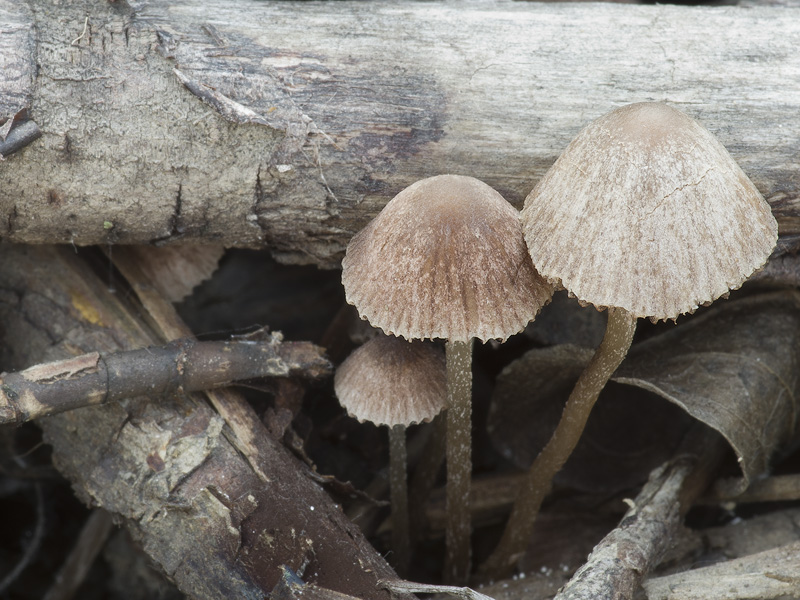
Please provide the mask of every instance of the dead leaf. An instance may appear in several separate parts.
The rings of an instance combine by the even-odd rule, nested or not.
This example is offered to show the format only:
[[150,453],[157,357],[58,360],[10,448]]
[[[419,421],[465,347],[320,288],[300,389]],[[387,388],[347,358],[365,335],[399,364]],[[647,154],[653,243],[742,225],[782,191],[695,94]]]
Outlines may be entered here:
[[[722,303],[672,330],[635,345],[613,380],[625,386],[609,384],[597,403],[578,446],[555,482],[581,490],[619,490],[643,481],[650,470],[665,460],[675,448],[688,421],[658,395],[723,435],[737,455],[744,475],[742,487],[769,470],[769,458],[786,447],[793,437],[798,419],[797,395],[800,376],[800,292],[782,291]],[[568,344],[532,350],[506,368],[497,379],[487,425],[494,445],[510,460],[522,468],[527,468],[551,435],[572,386],[593,351]],[[644,397],[627,386],[649,391],[653,394]]]
[[607,319],[605,313],[580,306],[576,298],[570,298],[565,290],[561,290],[554,293],[550,303],[544,307],[541,312],[531,324],[525,329],[525,335],[541,346],[552,346],[564,344],[573,344],[590,348],[594,348],[600,344],[604,334]]
[[653,338],[635,347],[618,371],[614,381],[642,388],[666,398],[724,436],[736,453],[744,475],[743,486],[769,471],[769,458],[787,447],[794,435],[798,418],[797,396],[800,377],[800,293],[792,290],[755,296],[731,302],[722,302],[704,314],[669,332]]
[[[555,480],[557,484],[584,491],[599,492],[616,492],[639,485],[646,480],[651,470],[669,458],[692,420],[682,410],[656,397],[643,398],[641,392],[627,387],[611,384],[602,394],[591,415],[581,440],[570,458]],[[506,367],[498,377],[486,426],[494,446],[507,458],[523,469],[527,469],[550,437],[561,416],[564,404],[578,377],[593,354],[594,350],[566,344],[530,351]],[[645,403],[648,410],[640,410]]]

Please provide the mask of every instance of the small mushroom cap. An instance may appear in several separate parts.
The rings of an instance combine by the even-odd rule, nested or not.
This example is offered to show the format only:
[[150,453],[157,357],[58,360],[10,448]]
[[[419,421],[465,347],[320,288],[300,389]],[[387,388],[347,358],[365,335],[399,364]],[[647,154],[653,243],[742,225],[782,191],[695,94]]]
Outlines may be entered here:
[[672,320],[737,288],[769,258],[777,240],[777,224],[762,196],[716,138],[692,118],[675,109],[660,103],[639,103],[621,107],[593,121],[580,132],[528,196],[522,214],[524,233],[533,261],[540,273],[554,283],[560,283],[583,303],[624,308],[637,317]]
[[352,238],[344,258],[342,279],[347,301],[356,306],[361,316],[385,332],[411,339],[438,338],[465,342],[475,337],[484,341],[495,338],[503,340],[523,329],[551,297],[553,289],[534,269],[524,243],[518,212],[490,186],[470,176],[441,175],[416,182],[395,196],[375,219]]
[[431,343],[417,341],[411,342],[393,336],[380,336],[370,340],[352,353],[338,368],[334,380],[334,388],[339,401],[349,414],[360,421],[367,421],[380,425],[409,425],[430,420],[446,406],[446,373],[445,356],[442,349]]

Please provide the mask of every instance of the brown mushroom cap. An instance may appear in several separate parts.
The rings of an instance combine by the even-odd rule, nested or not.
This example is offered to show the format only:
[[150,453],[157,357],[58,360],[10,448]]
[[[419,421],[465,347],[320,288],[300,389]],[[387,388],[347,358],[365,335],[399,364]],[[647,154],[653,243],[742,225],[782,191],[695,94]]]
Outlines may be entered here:
[[445,356],[443,350],[432,343],[412,342],[390,336],[380,336],[370,340],[352,353],[337,369],[334,382],[335,391],[340,402],[350,415],[362,422],[367,421],[380,425],[409,425],[430,420],[446,406],[446,378]]
[[717,139],[693,119],[675,109],[659,103],[639,103],[621,107],[593,121],[579,133],[527,198],[522,213],[524,234],[534,263],[542,276],[562,285],[580,300],[601,307],[620,307],[641,318],[674,319],[737,288],[768,259],[777,241],[777,224],[762,196]]
[[411,339],[438,338],[465,342],[475,337],[484,341],[494,338],[503,340],[525,328],[552,295],[552,288],[536,273],[524,244],[518,212],[493,189],[475,178],[455,175],[441,175],[416,182],[401,192],[387,204],[380,214],[351,240],[344,259],[342,279],[348,303],[355,305],[362,317],[388,333]]

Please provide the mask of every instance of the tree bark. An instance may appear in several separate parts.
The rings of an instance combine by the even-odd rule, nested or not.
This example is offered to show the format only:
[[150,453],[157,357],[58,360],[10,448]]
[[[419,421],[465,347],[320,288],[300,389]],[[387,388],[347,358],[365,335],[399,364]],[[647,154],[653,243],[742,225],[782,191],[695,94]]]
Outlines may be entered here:
[[[264,598],[281,578],[281,565],[303,572],[307,582],[360,598],[388,600],[388,593],[375,588],[379,580],[396,577],[388,566],[312,477],[305,466],[268,435],[250,407],[230,390],[224,402],[237,404],[236,423],[220,417],[199,394],[178,393],[164,398],[135,397],[39,419],[47,443],[53,446],[53,463],[72,483],[78,497],[87,504],[104,508],[124,523],[157,565],[188,595],[195,598]],[[15,369],[92,350],[102,353],[150,345],[158,341],[156,334],[137,318],[129,293],[112,293],[82,258],[68,247],[5,245],[0,264],[0,318],[6,342],[0,350],[3,369]]]
[[474,175],[494,186],[517,207],[576,132],[592,119],[621,104],[645,100],[667,101],[698,119],[720,138],[772,205],[787,245],[800,235],[800,119],[800,19],[792,6],[702,7],[580,3],[460,2],[327,3],[190,0],[177,4],[164,0],[97,3],[90,0],[68,0],[56,6],[42,1],[0,0],[0,122],[24,109],[44,135],[0,162],[0,232],[4,240],[29,243],[155,244],[215,241],[226,246],[269,247],[280,260],[336,266],[349,239],[399,190],[421,177],[448,172]]

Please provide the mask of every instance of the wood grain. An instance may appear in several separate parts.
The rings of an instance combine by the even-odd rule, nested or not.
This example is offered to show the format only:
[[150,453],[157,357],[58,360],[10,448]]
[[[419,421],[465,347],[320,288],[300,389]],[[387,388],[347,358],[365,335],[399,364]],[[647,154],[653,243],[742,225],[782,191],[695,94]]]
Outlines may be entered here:
[[[800,14],[795,6],[701,7],[582,3],[464,2],[323,3],[192,0],[175,4],[164,0],[106,3],[70,0],[53,12],[40,0],[31,3],[31,25],[20,25],[28,43],[5,50],[4,60],[31,66],[30,51],[34,40],[38,64],[29,111],[45,135],[0,164],[0,227],[3,239],[30,243],[60,241],[87,244],[205,242],[268,248],[283,261],[337,266],[347,241],[399,190],[421,177],[450,172],[473,175],[488,182],[517,207],[581,126],[616,106],[643,100],[666,101],[699,120],[720,139],[770,202],[785,240],[800,234],[800,52]],[[8,75],[0,71],[0,107],[8,111]],[[0,0],[0,11],[11,12],[15,0]],[[87,35],[77,40],[88,16]]]

